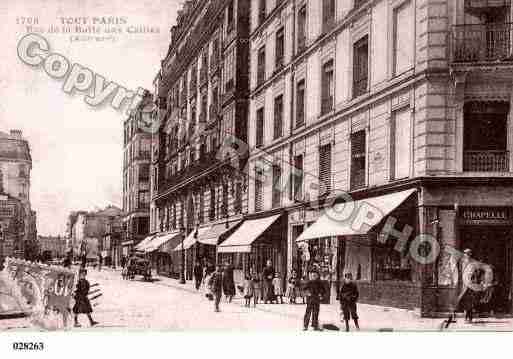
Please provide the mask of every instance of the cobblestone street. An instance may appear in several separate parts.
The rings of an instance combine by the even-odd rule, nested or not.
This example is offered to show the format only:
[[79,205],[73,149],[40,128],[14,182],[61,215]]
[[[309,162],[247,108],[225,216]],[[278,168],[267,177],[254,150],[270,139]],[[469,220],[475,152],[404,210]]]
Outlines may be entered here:
[[[108,329],[146,330],[176,330],[180,331],[199,330],[252,331],[274,330],[279,331],[301,331],[305,305],[273,304],[260,304],[255,308],[244,308],[242,298],[236,297],[231,305],[223,300],[220,313],[213,313],[213,302],[208,301],[202,293],[195,290],[190,281],[185,285],[179,284],[177,280],[157,276],[154,282],[143,282],[138,277],[133,281],[122,280],[119,271],[105,270],[101,272],[90,270],[89,278],[92,283],[99,283],[103,296],[98,299],[93,317],[101,323],[97,328],[89,328],[85,317],[79,317],[83,328],[73,328],[72,331],[100,331]],[[366,331],[402,331],[406,330],[429,331],[439,331],[442,319],[420,318],[416,312],[399,309],[360,304],[361,330]],[[513,329],[513,321],[509,319],[486,318],[477,320],[472,324],[467,324],[460,318],[457,323],[451,325],[450,330],[489,331],[509,331]],[[340,326],[338,305],[321,305],[320,323]],[[0,320],[0,330],[33,329],[27,319]]]

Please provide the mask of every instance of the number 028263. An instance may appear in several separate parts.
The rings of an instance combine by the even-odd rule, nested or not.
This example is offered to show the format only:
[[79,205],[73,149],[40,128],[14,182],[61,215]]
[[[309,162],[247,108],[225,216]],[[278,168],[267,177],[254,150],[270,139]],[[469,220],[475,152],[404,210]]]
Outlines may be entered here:
[[44,343],[42,342],[13,342],[12,347],[13,350],[22,351],[40,351],[44,350]]

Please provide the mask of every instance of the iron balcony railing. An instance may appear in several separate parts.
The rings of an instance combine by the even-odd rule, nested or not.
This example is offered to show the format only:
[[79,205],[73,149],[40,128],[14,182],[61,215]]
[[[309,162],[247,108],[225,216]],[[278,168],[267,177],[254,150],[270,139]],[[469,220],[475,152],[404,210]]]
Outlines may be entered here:
[[500,150],[486,150],[482,151],[466,150],[463,157],[463,170],[471,172],[509,172],[509,152]]
[[513,23],[491,23],[491,24],[457,25],[453,27],[453,58],[454,62],[485,62],[503,60],[512,60],[512,37]]

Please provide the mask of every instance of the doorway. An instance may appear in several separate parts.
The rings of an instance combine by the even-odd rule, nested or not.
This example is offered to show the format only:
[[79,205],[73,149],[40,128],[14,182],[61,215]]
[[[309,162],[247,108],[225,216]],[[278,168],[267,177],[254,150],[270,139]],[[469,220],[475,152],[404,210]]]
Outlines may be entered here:
[[468,248],[472,250],[472,255],[477,261],[493,266],[493,277],[498,283],[494,299],[490,305],[490,309],[495,312],[504,313],[511,313],[510,297],[511,283],[511,238],[512,232],[509,227],[501,226],[465,226],[462,231],[461,242],[461,249]]

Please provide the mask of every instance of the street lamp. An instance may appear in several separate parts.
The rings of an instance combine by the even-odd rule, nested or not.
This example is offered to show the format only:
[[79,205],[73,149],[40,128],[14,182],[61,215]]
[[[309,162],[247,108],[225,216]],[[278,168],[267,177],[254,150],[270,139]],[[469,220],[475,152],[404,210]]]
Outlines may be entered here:
[[181,233],[182,231],[181,250],[181,258],[180,279],[179,283],[182,284],[186,284],[185,275],[185,251],[184,247],[185,233],[185,229],[183,225],[183,223],[180,228]]

